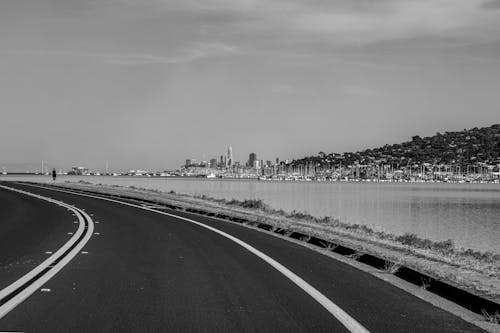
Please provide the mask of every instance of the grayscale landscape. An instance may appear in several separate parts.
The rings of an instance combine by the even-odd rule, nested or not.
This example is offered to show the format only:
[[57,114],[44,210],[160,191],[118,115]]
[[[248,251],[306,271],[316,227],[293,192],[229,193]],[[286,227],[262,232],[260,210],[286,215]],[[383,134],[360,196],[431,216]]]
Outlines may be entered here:
[[500,332],[500,31],[500,0],[334,0],[330,1],[266,0],[5,0],[0,2],[0,332],[39,332]]

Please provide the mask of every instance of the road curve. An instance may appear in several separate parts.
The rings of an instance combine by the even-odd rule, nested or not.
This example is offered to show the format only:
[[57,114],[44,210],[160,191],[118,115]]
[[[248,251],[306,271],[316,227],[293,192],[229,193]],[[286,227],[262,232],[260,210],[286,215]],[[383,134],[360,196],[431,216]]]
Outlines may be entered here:
[[[0,331],[81,332],[93,331],[234,332],[347,332],[345,326],[308,294],[274,268],[246,249],[225,237],[210,230],[174,217],[106,201],[22,185],[8,184],[14,187],[57,199],[84,209],[96,222],[94,235],[83,249],[89,254],[80,254],[47,283],[48,293],[37,292],[11,312],[0,321]],[[306,281],[371,332],[483,332],[476,327],[364,272],[296,244],[231,223],[187,213],[169,212],[191,219],[222,231],[243,241],[276,260]],[[53,206],[54,214],[61,208]]]
[[67,232],[76,232],[78,225],[70,224],[77,219],[72,213],[66,209],[58,208],[49,202],[4,189],[0,189],[0,290],[9,285],[41,263],[49,256],[49,252],[53,252],[62,246],[70,237]]
[[67,234],[72,236],[59,248],[54,252],[45,252],[50,255],[45,260],[27,273],[12,283],[0,290],[0,320],[45,284],[75,257],[86,244],[92,235],[93,231],[93,221],[85,212],[74,207],[57,200],[29,192],[0,185],[0,189],[12,191],[57,205],[66,209],[74,213],[77,218],[78,229],[74,233],[70,232]]

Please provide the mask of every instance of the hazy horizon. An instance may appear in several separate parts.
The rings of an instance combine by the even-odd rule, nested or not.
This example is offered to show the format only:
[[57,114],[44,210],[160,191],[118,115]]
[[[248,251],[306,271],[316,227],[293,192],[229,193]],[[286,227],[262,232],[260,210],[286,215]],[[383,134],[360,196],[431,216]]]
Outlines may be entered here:
[[[6,168],[6,171],[14,172],[39,172],[43,167],[47,172],[53,168],[53,167],[63,171],[69,171],[71,167],[76,167],[80,166],[89,167],[86,163],[81,161],[69,165],[58,165],[50,161],[44,160],[38,161],[8,162],[0,165],[0,169]],[[138,162],[131,166],[122,166],[118,167],[110,164],[109,160],[104,161],[101,166],[99,164],[90,167],[91,171],[103,172],[107,170],[109,172],[124,172],[132,170],[163,171],[178,169],[184,164],[186,159],[193,159],[199,162],[204,161],[208,163],[212,157],[218,160],[224,155],[224,152],[219,155],[214,155],[208,158],[200,158],[197,156],[189,156],[179,162],[176,167],[168,168],[160,166],[156,166],[148,168],[143,168],[137,167]],[[280,161],[298,159],[309,156],[314,155],[320,152],[310,152],[302,155],[292,156],[277,156],[274,158],[262,158],[257,153],[257,159],[270,160],[274,162],[277,157]],[[359,150],[347,151],[328,151],[324,153],[339,153],[358,152],[367,149],[380,148],[382,145],[375,147],[376,146],[365,147]],[[235,162],[245,164],[249,156],[240,160],[235,159]],[[411,136],[416,135],[423,137],[432,136],[437,133],[427,135],[423,135],[416,133]],[[445,132],[456,132],[461,130],[448,130],[444,131],[437,131],[442,134]],[[407,141],[411,141],[411,138],[400,142],[386,143],[389,144],[399,144]],[[475,127],[466,128],[467,131]]]
[[66,169],[77,164],[102,171],[106,162],[115,170],[142,169],[159,170],[177,168],[188,158],[207,160],[221,156],[230,144],[236,161],[244,162],[252,151],[265,160],[298,158],[320,152],[347,152],[407,141],[414,135],[430,136],[438,132],[457,131],[499,123],[500,51],[500,0],[383,0],[379,1],[215,0],[208,3],[196,0],[7,0],[0,2],[0,166],[17,163],[48,161],[51,166]]

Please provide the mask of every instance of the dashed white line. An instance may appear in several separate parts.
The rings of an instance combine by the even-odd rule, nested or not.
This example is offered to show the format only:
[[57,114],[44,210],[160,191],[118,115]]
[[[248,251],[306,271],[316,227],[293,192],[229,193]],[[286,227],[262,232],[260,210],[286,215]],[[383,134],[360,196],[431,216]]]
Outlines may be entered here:
[[[214,232],[236,243],[263,260],[277,270],[294,283],[320,304],[343,325],[351,332],[356,333],[369,333],[369,331],[353,318],[319,291],[297,275],[281,264],[272,258],[255,248],[241,240],[231,235],[220,230],[196,221],[187,218],[156,210],[146,207],[116,200],[92,195],[57,189],[50,188],[50,190],[103,200],[141,209],[189,222]],[[31,185],[32,186],[47,189],[41,186]]]
[[[84,212],[80,212],[77,208],[53,199],[28,192],[1,185],[1,188],[24,194],[50,202],[66,208],[74,212],[77,216],[79,220],[79,226],[76,232],[64,245],[39,265],[16,281],[11,284],[0,291],[0,300],[4,298],[24,286],[49,267],[50,269],[23,289],[0,307],[0,319],[40,288],[65,266],[78,254],[88,241],[92,235],[94,228],[92,219]],[[72,250],[62,258],[60,257],[73,246]],[[75,247],[74,245],[83,234],[83,237]],[[51,266],[57,259],[61,259],[55,265]],[[85,231],[85,219],[88,224]]]

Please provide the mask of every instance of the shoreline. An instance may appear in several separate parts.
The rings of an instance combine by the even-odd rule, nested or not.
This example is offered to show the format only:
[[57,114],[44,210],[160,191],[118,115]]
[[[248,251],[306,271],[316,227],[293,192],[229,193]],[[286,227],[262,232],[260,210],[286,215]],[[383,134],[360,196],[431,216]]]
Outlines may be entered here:
[[[70,177],[105,177],[118,178],[122,177],[135,179],[139,178],[149,178],[170,179],[175,178],[194,179],[214,181],[219,180],[244,180],[253,181],[276,182],[306,182],[329,183],[387,183],[391,184],[398,183],[405,183],[416,184],[425,183],[448,184],[500,184],[500,178],[483,179],[470,177],[470,179],[462,179],[458,180],[454,179],[400,179],[357,178],[336,178],[332,179],[300,177],[273,177],[269,178],[260,176],[234,175],[223,175],[215,177],[208,177],[204,175],[161,175],[154,173],[143,175],[117,174],[83,174],[79,175],[60,173],[57,176]],[[24,176],[43,177],[50,176],[48,173],[44,174],[36,173],[14,172],[8,173],[0,173],[0,177],[9,177]]]
[[445,282],[479,297],[483,297],[496,303],[500,303],[500,254],[460,249],[456,249],[451,241],[437,242],[419,238],[413,234],[396,235],[374,231],[362,225],[351,225],[332,218],[320,218],[299,212],[287,212],[270,208],[260,200],[229,200],[175,193],[174,191],[166,192],[129,186],[95,184],[83,181],[59,183],[58,186],[74,189],[114,195],[126,195],[133,198],[149,200],[160,203],[180,207],[189,212],[203,211],[215,216],[220,215],[253,223],[267,225],[273,232],[298,233],[337,244],[355,250],[358,254],[352,254],[354,259],[362,254],[368,254],[395,263],[386,269],[392,271],[404,266],[427,275],[438,281]]

